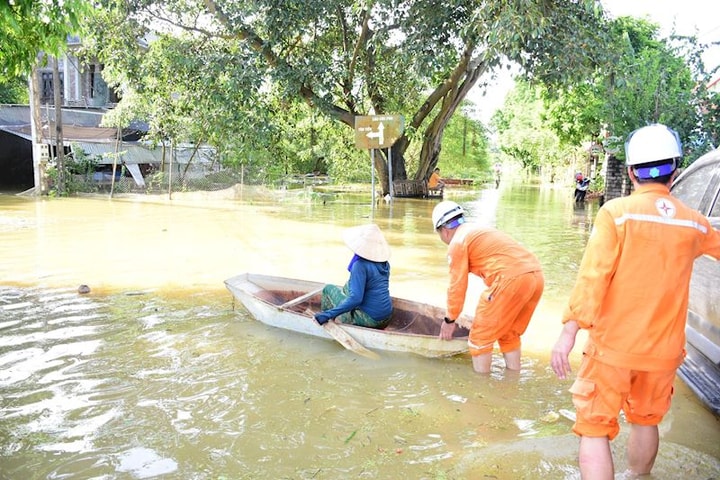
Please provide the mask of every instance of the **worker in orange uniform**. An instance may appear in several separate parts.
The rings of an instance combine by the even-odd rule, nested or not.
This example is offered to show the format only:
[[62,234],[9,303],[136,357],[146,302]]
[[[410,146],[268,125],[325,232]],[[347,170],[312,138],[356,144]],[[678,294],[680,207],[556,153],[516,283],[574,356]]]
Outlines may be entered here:
[[635,188],[630,196],[609,200],[598,212],[562,322],[564,327],[552,351],[551,366],[559,379],[565,379],[571,371],[569,356],[580,328],[587,329],[589,334],[577,376],[570,389],[577,414],[573,430],[580,437],[579,460],[583,480],[614,479],[614,466],[609,443],[619,433],[618,416],[621,409],[631,426],[627,447],[628,467],[631,475],[649,475],[654,464],[659,444],[658,425],[670,407],[676,370],[683,361],[689,285],[694,259],[704,254],[720,258],[720,233],[713,229],[705,217],[670,195],[669,189],[683,153],[677,133],[664,125],[654,124],[639,129],[630,134],[625,145],[627,172]]
[[445,184],[442,180],[440,174],[440,170],[437,166],[433,171],[428,180],[428,184],[427,185],[428,189],[433,190],[438,190],[443,191]]
[[544,290],[544,280],[540,263],[534,255],[505,233],[493,228],[466,223],[462,207],[453,201],[442,201],[434,209],[432,215],[433,226],[443,242],[448,245],[448,254],[450,281],[447,293],[447,310],[441,326],[440,339],[451,340],[456,327],[455,321],[460,315],[464,305],[470,273],[476,275],[482,279],[487,287],[482,293],[476,309],[468,340],[474,370],[479,373],[489,373],[491,368],[493,348],[497,341],[508,369],[521,370],[521,336],[525,331]]

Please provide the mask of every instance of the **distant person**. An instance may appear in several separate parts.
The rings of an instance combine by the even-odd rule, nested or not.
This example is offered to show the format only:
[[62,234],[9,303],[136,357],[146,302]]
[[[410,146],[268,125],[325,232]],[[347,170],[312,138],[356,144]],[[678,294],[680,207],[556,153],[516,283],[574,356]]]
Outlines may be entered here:
[[430,176],[428,180],[427,188],[430,190],[438,190],[443,191],[445,184],[442,180],[440,174],[440,170],[437,166]]
[[582,173],[578,172],[575,178],[575,185],[574,198],[576,203],[580,203],[584,202],[586,194],[590,184],[590,178],[584,177]]
[[453,201],[442,201],[434,209],[432,215],[433,226],[442,241],[448,245],[448,255],[450,279],[447,291],[447,310],[441,326],[440,339],[451,340],[456,327],[455,322],[464,307],[470,273],[485,281],[487,289],[481,294],[470,331],[468,342],[474,370],[479,373],[490,373],[494,343],[498,342],[506,367],[511,370],[521,370],[521,339],[538,304],[544,288],[544,280],[539,261],[535,256],[508,235],[496,229],[466,223],[462,207]]
[[366,327],[382,329],[388,325],[391,319],[392,305],[389,289],[390,266],[389,262],[390,248],[378,226],[374,224],[368,224],[347,229],[342,235],[346,244],[354,254],[347,268],[350,273],[349,279],[343,287],[328,284],[323,288],[321,304],[322,311],[314,315],[316,321],[322,325],[333,319],[341,323],[352,324]]
[[562,322],[564,327],[552,351],[551,367],[560,379],[565,379],[571,371],[569,359],[579,329],[588,329],[588,340],[583,350],[582,362],[570,390],[577,413],[573,431],[580,436],[579,459],[581,477],[586,480],[615,478],[610,442],[619,432],[618,415],[622,409],[631,428],[627,444],[627,460],[631,477],[650,474],[658,451],[659,442],[658,425],[670,408],[676,371],[685,357],[685,328],[687,313],[689,283],[695,258],[704,254],[720,258],[720,232],[713,229],[705,217],[670,195],[670,187],[683,153],[677,133],[664,125],[655,124],[638,129],[630,134],[625,146],[627,173],[635,187],[632,195],[610,200],[599,209]]
[[496,162],[494,165],[493,170],[494,179],[496,188],[499,188],[500,180],[501,182],[502,170],[502,166],[500,162]]

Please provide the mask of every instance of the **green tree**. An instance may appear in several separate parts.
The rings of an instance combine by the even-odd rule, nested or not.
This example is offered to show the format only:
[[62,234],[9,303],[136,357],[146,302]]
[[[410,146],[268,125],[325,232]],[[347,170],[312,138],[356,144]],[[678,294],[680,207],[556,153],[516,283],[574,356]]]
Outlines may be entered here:
[[273,137],[265,148],[268,163],[283,167],[279,174],[320,172],[329,174],[335,181],[346,182],[365,181],[370,178],[369,159],[366,152],[358,150],[354,145],[354,138],[347,135],[347,131],[339,124],[328,117],[320,114],[298,99],[287,99],[276,93],[271,96],[270,106],[272,113],[269,119],[272,123]]
[[444,132],[439,162],[442,167],[444,176],[478,179],[485,182],[489,169],[489,142],[486,127],[479,121],[474,119],[469,115],[472,113],[463,109],[452,117]]
[[498,133],[497,140],[500,152],[514,161],[519,162],[526,173],[533,174],[538,174],[542,167],[553,167],[562,159],[567,157],[567,152],[564,148],[560,139],[546,124],[546,112],[542,86],[536,85],[521,80],[516,83],[514,88],[507,96],[502,109],[495,113],[492,119],[492,125]]
[[[250,75],[261,79],[253,90],[261,110],[266,108],[260,100],[264,93],[261,87],[269,85],[284,98],[302,99],[311,109],[353,129],[355,116],[370,112],[402,114],[406,120],[405,134],[392,146],[393,176],[402,179],[408,176],[406,157],[413,143],[420,143],[415,179],[425,178],[439,160],[444,131],[470,89],[484,76],[510,59],[528,69],[537,78],[553,79],[594,63],[592,55],[576,47],[579,43],[598,45],[592,52],[602,52],[603,12],[596,0],[512,0],[440,2],[436,0],[380,0],[368,3],[335,0],[285,1],[262,0],[254,3],[236,1],[138,0],[105,0],[114,19],[98,24],[95,32],[104,37],[99,43],[105,64],[124,63],[128,77],[137,81],[140,67],[120,57],[117,39],[134,39],[160,24],[167,30],[189,32],[197,43],[223,42],[224,47],[234,52],[239,60],[223,63],[222,78]],[[374,157],[384,190],[389,189],[384,151]],[[186,49],[187,56],[196,54],[195,49]],[[127,27],[139,28],[130,34]]]
[[67,48],[67,36],[79,33],[83,23],[83,19],[92,8],[91,2],[86,0],[65,0],[60,2],[49,0],[15,0],[0,2],[0,38],[0,80],[10,80],[29,73],[35,64],[39,53],[44,52],[56,56]]
[[[692,37],[671,37],[667,39],[658,38],[659,26],[646,20],[627,17],[620,17],[610,23],[611,49],[608,56],[612,61],[599,67],[589,79],[558,88],[544,88],[547,112],[547,123],[564,143],[575,144],[590,141],[601,141],[601,130],[606,129],[614,138],[621,139],[638,127],[655,122],[667,123],[680,132],[681,136],[691,148],[690,157],[697,157],[717,127],[712,126],[712,115],[704,117],[712,103],[704,86],[709,77],[700,60],[703,47]],[[612,145],[611,149],[622,155],[621,145]]]
[[29,102],[28,89],[28,84],[26,80],[17,77],[0,83],[0,103],[11,104],[26,104]]

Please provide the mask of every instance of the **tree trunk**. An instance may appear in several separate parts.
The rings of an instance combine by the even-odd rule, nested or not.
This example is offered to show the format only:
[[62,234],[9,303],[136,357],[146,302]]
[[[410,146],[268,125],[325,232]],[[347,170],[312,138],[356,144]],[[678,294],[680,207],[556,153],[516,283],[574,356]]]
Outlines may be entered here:
[[376,149],[374,157],[375,162],[374,166],[380,188],[383,196],[390,193],[389,183],[390,183],[388,167],[388,151],[390,150],[390,155],[392,162],[392,180],[402,180],[407,179],[407,174],[405,166],[404,150],[408,147],[406,145],[403,149],[401,140],[407,137],[403,136],[389,149]]
[[[473,47],[468,44],[464,60],[456,68],[449,80],[436,88],[410,121],[409,125],[413,130],[417,130],[430,114],[435,112],[438,103],[440,103],[439,109],[428,126],[425,128],[418,169],[414,174],[413,179],[419,181],[427,179],[432,171],[438,163],[444,130],[471,88],[475,85],[479,77],[486,72],[488,63],[477,60],[469,60]],[[409,137],[405,133],[392,145],[392,180],[404,180],[408,178],[405,155],[410,143]],[[387,169],[387,150],[376,150],[375,161],[375,168],[381,183],[383,194],[389,193],[389,181]]]
[[[426,179],[437,165],[439,158],[444,130],[471,88],[475,85],[477,81],[487,69],[487,63],[468,59],[467,63],[462,61],[451,77],[443,96],[439,111],[425,130],[418,170],[415,175],[416,180]],[[472,48],[469,46],[466,52],[467,59]]]

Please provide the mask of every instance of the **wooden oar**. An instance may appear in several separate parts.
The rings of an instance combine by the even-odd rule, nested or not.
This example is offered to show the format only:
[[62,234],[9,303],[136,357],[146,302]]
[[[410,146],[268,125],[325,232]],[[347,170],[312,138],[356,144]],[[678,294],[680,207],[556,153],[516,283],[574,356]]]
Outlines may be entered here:
[[354,338],[335,322],[331,320],[324,324],[323,327],[327,333],[347,349],[365,357],[373,359],[379,359],[380,357],[377,353],[368,349],[354,339]]
[[[368,349],[358,342],[335,322],[331,320],[324,324],[323,327],[328,334],[347,349],[365,357],[375,359],[381,358],[377,353]],[[314,290],[281,304],[277,308],[281,310],[297,305],[322,292],[323,286],[321,288]],[[313,315],[312,310],[308,308],[306,311],[312,318]]]
[[286,309],[299,304],[318,294],[322,292],[323,288],[321,288],[311,291],[300,296],[283,304],[278,306],[278,309]]

